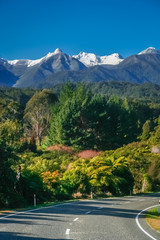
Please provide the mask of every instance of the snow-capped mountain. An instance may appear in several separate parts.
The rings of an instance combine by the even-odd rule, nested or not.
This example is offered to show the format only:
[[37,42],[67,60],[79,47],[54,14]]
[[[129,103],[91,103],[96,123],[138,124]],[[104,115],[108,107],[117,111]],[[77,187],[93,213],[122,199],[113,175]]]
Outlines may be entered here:
[[41,63],[45,61],[54,55],[61,53],[63,52],[58,48],[52,53],[50,52],[45,56],[39,59],[34,60],[24,59],[16,60],[18,59],[14,60],[8,60],[7,62],[11,65],[15,66],[16,65],[24,65],[28,67],[31,67],[37,64]]
[[8,61],[0,57],[0,86],[11,86],[23,88],[24,87],[39,88],[52,87],[57,84],[61,84],[69,80],[74,82],[81,81],[91,82],[104,81],[123,81],[142,84],[140,83],[149,82],[154,83],[160,85],[160,51],[152,47],[150,47],[136,55],[133,55],[124,59],[120,55],[115,53],[110,55],[102,56],[98,56],[93,53],[88,53],[82,52],[77,55],[71,56],[64,53],[59,49],[57,49],[53,52],[48,54],[40,59],[34,60],[25,59]]
[[88,67],[98,65],[107,64],[116,65],[123,61],[124,59],[117,53],[112,54],[110,55],[100,56],[96,55],[93,53],[80,52],[78,55],[73,55],[73,57],[77,59],[82,62],[82,63]]
[[14,87],[21,87],[21,86],[25,87],[29,87],[30,85],[31,84],[43,81],[46,78],[53,74],[55,74],[59,72],[70,71],[78,71],[82,70],[86,68],[86,66],[78,60],[64,53],[59,49],[56,49],[53,53],[49,53],[44,57],[40,59],[36,60],[34,60],[28,64],[27,68],[24,73],[20,76],[19,80],[14,85]]
[[138,54],[138,55],[147,54],[160,54],[160,51],[154,48],[154,47],[150,47],[146,49]]

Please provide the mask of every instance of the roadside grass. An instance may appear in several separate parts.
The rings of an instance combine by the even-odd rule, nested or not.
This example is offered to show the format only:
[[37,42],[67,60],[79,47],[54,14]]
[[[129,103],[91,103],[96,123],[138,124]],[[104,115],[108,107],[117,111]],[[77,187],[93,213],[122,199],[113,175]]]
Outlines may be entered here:
[[149,225],[154,229],[155,229],[155,230],[160,232],[160,213],[158,213],[158,207],[156,207],[150,210],[146,213],[146,220]]

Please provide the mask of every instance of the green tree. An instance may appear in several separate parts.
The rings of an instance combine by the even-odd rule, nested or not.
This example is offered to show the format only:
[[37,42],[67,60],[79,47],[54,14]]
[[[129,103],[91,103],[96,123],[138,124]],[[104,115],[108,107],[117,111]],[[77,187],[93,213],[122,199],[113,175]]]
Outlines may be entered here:
[[94,189],[98,192],[110,192],[113,194],[128,194],[133,188],[133,181],[134,181],[127,162],[125,158],[123,156],[118,158],[117,158],[113,156],[105,156],[105,152],[104,154],[94,158],[89,162],[88,169],[88,173],[90,177],[90,182]]
[[90,94],[87,94],[87,92],[84,85],[78,85],[76,89],[73,89],[69,82],[65,87],[60,93],[59,102],[53,109],[50,127],[48,134],[50,144],[62,144],[72,146],[86,146],[87,143],[90,136],[90,132],[86,122],[85,113],[86,109],[91,98]]
[[142,130],[143,130],[142,135],[141,137],[142,141],[146,141],[148,138],[149,140],[149,138],[151,134],[151,122],[152,121],[148,120],[144,123]]
[[69,169],[63,174],[63,180],[68,182],[71,187],[73,193],[79,192],[83,194],[89,194],[91,190],[91,185],[89,181],[89,177],[87,174],[87,168],[88,164],[86,163],[89,161],[80,159],[74,162],[69,165]]
[[19,104],[16,102],[12,100],[4,99],[0,99],[0,122],[5,122],[6,120],[17,121],[15,120],[20,121],[21,121],[23,116],[23,107]]
[[15,192],[14,188],[16,180],[16,176],[14,172],[11,168],[11,166],[13,163],[15,159],[15,155],[12,153],[12,149],[5,144],[4,141],[0,140],[0,207],[6,207],[11,206],[11,201],[12,203],[15,193]]
[[36,92],[33,96],[28,102],[25,109],[24,121],[25,131],[28,137],[29,135],[30,137],[34,135],[38,142],[38,145],[41,145],[42,137],[46,135],[46,132],[49,125],[50,110],[51,104],[52,104],[56,101],[56,97],[54,93],[52,91],[44,89],[45,90],[39,91],[41,92]]
[[5,122],[1,122],[0,125],[0,140],[1,140],[5,141],[7,145],[14,147],[16,147],[16,146],[20,140],[20,138],[22,135],[23,131],[22,130],[22,126],[18,123],[17,119],[16,121],[6,120]]

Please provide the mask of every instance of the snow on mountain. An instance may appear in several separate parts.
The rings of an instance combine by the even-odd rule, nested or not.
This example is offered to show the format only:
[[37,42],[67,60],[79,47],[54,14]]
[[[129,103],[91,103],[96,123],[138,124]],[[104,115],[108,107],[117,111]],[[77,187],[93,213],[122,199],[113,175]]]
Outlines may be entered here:
[[99,56],[96,56],[96,55],[92,53],[81,52],[77,55],[73,55],[73,57],[77,59],[87,66],[93,66],[98,64],[99,62],[100,64],[100,60]]
[[57,54],[64,53],[58,48],[52,53],[50,52],[45,56],[41,58],[36,60],[32,60],[29,64],[28,67],[30,67],[43,62],[50,58],[51,57]]
[[147,54],[160,54],[160,51],[154,48],[154,47],[150,47],[146,49],[139,53],[138,55]]
[[[93,53],[89,53],[81,52],[77,55],[70,56],[72,59],[72,57],[78,60],[88,67],[98,65],[107,64],[116,65],[120,63],[124,59],[117,53],[115,53],[110,55],[102,56],[98,56]],[[22,66],[22,65],[28,68],[31,67],[32,67],[38,64],[41,64],[46,61],[53,56],[59,54],[63,54],[63,53],[58,47],[54,52],[50,52],[45,56],[39,59],[33,60],[27,59],[11,60],[5,61],[9,64],[16,67],[17,66]]]
[[[47,84],[50,86],[57,83],[62,83],[70,79],[74,81],[108,81],[112,80],[134,82],[140,83],[147,82],[151,82],[159,84],[159,76],[160,72],[159,68],[160,64],[160,51],[152,47],[150,47],[145,50],[141,52],[137,55],[133,55],[129,57],[124,59],[117,53],[109,55],[103,56],[97,56],[96,54],[92,53],[81,52],[77,55],[72,56],[64,53],[58,48],[53,52],[50,52],[45,56],[39,59],[33,60],[25,59],[17,60],[7,60],[0,57],[0,85],[6,86],[23,87],[34,87],[36,86],[41,88]],[[47,78],[47,83],[44,82]],[[94,66],[91,69],[90,66]]]
[[88,67],[98,65],[107,64],[116,65],[120,63],[120,62],[124,60],[118,53],[110,54],[112,55],[100,56],[96,55],[93,53],[80,52],[78,55],[73,55],[73,57],[77,59],[82,62],[82,63]]
[[35,60],[21,59],[17,59],[15,60],[8,60],[7,62],[11,65],[15,66],[16,65],[23,65],[27,66],[33,61]]
[[37,64],[41,63],[45,61],[54,55],[61,53],[63,52],[58,48],[52,53],[50,52],[45,56],[39,59],[34,60],[24,59],[16,60],[18,59],[14,60],[8,60],[8,63],[11,65],[15,65],[13,66],[18,65],[24,65],[28,67],[31,67]]
[[28,67],[25,70],[23,74],[19,75],[19,78],[14,86],[15,87],[27,87],[31,85],[36,84],[39,82],[44,81],[44,79],[52,75],[60,72],[71,71],[79,71],[87,68],[86,67],[82,62],[81,62],[71,56],[68,55],[64,53],[59,49],[56,49],[53,53],[49,53],[44,57],[42,58],[29,63]]
[[100,58],[101,60],[101,64],[107,64],[116,65],[123,61],[124,59],[117,53],[116,53],[109,55],[105,56],[101,56]]

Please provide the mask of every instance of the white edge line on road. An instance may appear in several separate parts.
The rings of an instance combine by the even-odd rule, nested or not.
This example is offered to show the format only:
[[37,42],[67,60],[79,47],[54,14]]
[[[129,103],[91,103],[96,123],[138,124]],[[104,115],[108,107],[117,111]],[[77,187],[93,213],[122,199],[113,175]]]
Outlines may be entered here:
[[17,212],[12,214],[6,215],[2,217],[0,217],[0,220],[3,219],[18,215],[28,212],[31,212],[36,211],[41,209],[50,208],[51,208],[64,205],[70,204],[72,203],[66,203],[62,204],[52,205],[50,206],[42,207],[34,209],[26,210],[28,211]]
[[80,218],[76,218],[72,221],[76,221]]
[[70,231],[70,229],[66,229],[66,235],[69,235]]
[[154,240],[158,240],[152,236],[147,232],[143,229],[139,222],[139,220],[138,220],[140,215],[144,212],[150,209],[158,206],[159,205],[156,205],[149,207],[143,210],[139,213],[137,214],[136,218],[136,222],[139,228],[148,236],[152,239]]

